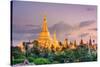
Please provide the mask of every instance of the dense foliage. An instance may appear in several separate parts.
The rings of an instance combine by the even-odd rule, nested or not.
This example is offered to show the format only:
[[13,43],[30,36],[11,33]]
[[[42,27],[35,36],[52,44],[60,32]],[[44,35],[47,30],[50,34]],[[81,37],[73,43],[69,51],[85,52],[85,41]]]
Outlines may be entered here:
[[[63,51],[56,51],[56,52],[48,50],[49,49],[42,49],[42,48],[38,46],[38,42],[34,41],[33,45],[34,45],[31,49],[27,49],[26,52],[26,54],[21,52],[19,48],[17,47],[12,47],[12,62],[11,60],[12,64],[11,62],[12,66],[14,64],[23,63],[24,61],[24,59],[26,59],[31,63],[33,63],[37,65],[44,64],[50,64],[65,63],[80,62],[81,62],[96,61],[97,59],[97,51],[92,49],[90,49],[83,45],[78,46],[76,49],[65,49],[65,47]],[[27,53],[27,57],[26,55]]]

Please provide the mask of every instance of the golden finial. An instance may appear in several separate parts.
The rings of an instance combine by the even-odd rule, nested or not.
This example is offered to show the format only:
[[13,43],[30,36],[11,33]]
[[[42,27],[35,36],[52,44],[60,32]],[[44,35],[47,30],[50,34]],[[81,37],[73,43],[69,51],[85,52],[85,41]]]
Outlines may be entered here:
[[44,21],[46,21],[46,15],[44,15]]

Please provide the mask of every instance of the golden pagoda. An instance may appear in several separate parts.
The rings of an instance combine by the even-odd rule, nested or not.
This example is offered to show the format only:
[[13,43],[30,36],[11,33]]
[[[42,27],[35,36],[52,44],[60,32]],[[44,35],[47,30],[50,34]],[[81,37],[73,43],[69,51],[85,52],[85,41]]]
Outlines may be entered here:
[[76,47],[76,39],[74,42],[70,42],[69,47],[71,49],[76,49],[77,45]]
[[76,49],[77,48],[77,44],[76,39],[73,43],[72,49]]
[[47,21],[46,16],[44,16],[43,22],[42,29],[39,35],[38,39],[37,39],[40,45],[41,46],[46,48],[50,48],[52,43],[52,39],[48,30]]
[[53,44],[55,51],[57,51],[55,50],[60,48],[60,46],[56,37],[56,32],[54,32],[53,40]]
[[68,46],[68,39],[66,39],[65,38],[64,43],[63,47],[65,48],[68,48],[69,44]]
[[21,52],[25,52],[25,48],[23,44],[23,41],[21,41],[17,46],[19,49],[20,47]]

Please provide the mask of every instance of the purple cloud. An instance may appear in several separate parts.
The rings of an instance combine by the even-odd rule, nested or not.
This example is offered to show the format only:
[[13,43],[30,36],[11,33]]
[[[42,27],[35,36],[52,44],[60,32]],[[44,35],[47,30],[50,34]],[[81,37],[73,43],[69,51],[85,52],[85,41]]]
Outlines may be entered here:
[[92,20],[88,21],[84,21],[80,23],[79,27],[85,27],[94,23],[96,23],[96,21]]

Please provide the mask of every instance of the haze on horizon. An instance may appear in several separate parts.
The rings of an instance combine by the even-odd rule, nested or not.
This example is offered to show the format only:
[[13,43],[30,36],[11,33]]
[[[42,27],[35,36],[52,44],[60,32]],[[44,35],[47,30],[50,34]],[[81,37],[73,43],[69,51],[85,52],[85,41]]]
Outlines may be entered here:
[[22,41],[26,41],[33,40],[37,38],[40,31],[41,31],[42,21],[43,23],[43,18],[46,14],[47,18],[47,22],[51,36],[53,35],[54,31],[56,31],[57,37],[57,38],[59,41],[63,41],[66,37],[67,38],[72,41],[75,40],[79,41],[81,37],[85,40],[87,41],[90,37],[91,35],[92,39],[97,40],[97,6],[93,5],[79,5],[67,4],[47,3],[33,2],[17,1],[13,1],[13,5],[12,8],[13,12],[12,17],[12,24],[13,28],[12,32],[13,42],[12,40],[13,44],[13,45],[17,45],[18,43]]

